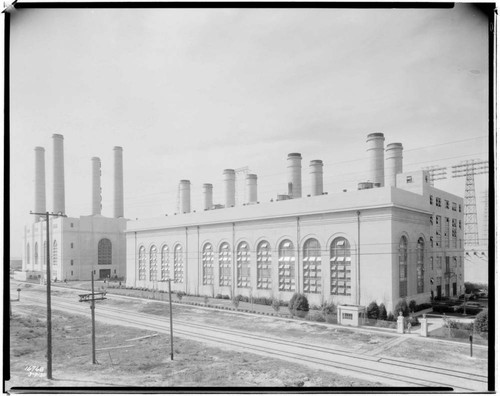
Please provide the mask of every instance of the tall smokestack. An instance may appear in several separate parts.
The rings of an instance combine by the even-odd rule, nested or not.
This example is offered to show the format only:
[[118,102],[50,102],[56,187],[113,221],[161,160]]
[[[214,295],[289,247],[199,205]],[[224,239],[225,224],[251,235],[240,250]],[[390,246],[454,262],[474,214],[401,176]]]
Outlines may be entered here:
[[189,213],[190,211],[190,181],[188,180],[180,180],[179,187],[180,208],[180,213]]
[[64,160],[63,135],[57,134],[53,134],[52,139],[53,137],[53,211],[56,213],[65,213],[65,194],[64,171]]
[[246,200],[247,203],[256,203],[257,201],[257,175],[255,174],[247,174],[246,177],[246,191],[247,195]]
[[299,198],[302,196],[301,179],[301,160],[302,158],[300,153],[290,153],[287,158],[288,178],[287,182],[289,187],[292,183],[292,191],[291,198]]
[[311,187],[311,196],[322,195],[323,193],[323,162],[320,160],[311,160],[310,163]]
[[375,183],[379,183],[382,188],[384,185],[384,143],[385,139],[383,133],[372,133],[367,136],[367,148],[369,164],[369,169],[368,178],[371,182]]
[[203,184],[203,203],[204,201],[203,209],[206,210],[211,210],[213,206],[213,188],[212,184],[206,183],[207,184]]
[[42,213],[46,212],[46,199],[45,176],[45,149],[42,147],[35,147],[35,203],[34,208],[36,213]]
[[387,170],[385,180],[385,186],[396,186],[396,174],[402,173],[403,167],[403,147],[401,143],[392,143],[387,145],[386,152],[386,158]]
[[124,208],[123,185],[123,148],[115,145],[114,149],[114,217],[117,218],[124,217]]
[[101,203],[102,199],[101,192],[101,162],[98,157],[94,157],[91,159],[92,163],[92,215],[100,215],[102,207]]
[[226,208],[231,207],[235,205],[235,171],[232,169],[226,169],[223,171],[225,190],[225,206]]

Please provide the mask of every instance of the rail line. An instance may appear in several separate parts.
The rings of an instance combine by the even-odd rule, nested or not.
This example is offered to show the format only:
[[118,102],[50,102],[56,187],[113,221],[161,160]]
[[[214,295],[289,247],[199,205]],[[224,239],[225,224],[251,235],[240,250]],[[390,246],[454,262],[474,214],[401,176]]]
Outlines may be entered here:
[[[456,382],[461,384],[454,389],[465,391],[484,390],[487,386],[487,377],[439,367],[414,363],[408,363],[395,359],[383,357],[379,358],[365,355],[357,355],[338,349],[296,342],[288,342],[274,337],[250,334],[239,330],[228,330],[212,325],[198,324],[176,319],[176,326],[175,335],[183,336],[192,339],[235,347],[242,350],[315,366],[317,368],[334,370],[351,376],[358,373],[371,378],[376,381],[384,379],[392,385],[401,385],[453,387]],[[133,312],[115,307],[109,308],[101,305],[96,313],[97,319],[110,321],[121,324],[169,333],[168,323],[158,323],[161,317],[157,315]],[[76,305],[65,301],[59,297],[53,297],[54,308],[75,313],[85,314],[87,306]],[[24,299],[39,305],[44,305],[41,301],[25,296]],[[467,385],[460,383],[458,379],[468,381]],[[200,334],[201,330],[206,333],[212,332],[216,334]],[[286,347],[288,352],[276,347]],[[315,352],[315,356],[310,355]]]

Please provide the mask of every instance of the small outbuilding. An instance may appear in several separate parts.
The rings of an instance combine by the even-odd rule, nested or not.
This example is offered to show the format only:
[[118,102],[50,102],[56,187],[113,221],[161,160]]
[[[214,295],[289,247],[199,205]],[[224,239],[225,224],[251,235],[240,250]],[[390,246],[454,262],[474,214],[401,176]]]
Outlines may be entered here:
[[365,307],[356,305],[338,305],[337,309],[337,313],[338,323],[342,325],[346,325],[353,326],[357,327],[361,325],[365,316]]

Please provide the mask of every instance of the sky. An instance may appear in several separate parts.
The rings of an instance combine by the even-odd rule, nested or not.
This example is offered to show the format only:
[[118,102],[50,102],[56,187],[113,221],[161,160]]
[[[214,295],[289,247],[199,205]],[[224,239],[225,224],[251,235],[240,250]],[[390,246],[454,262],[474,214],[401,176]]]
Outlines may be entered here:
[[[161,216],[177,212],[177,183],[182,179],[191,180],[191,210],[202,210],[202,183],[214,184],[214,203],[223,203],[223,169],[246,167],[258,176],[258,200],[264,202],[286,192],[286,154],[297,151],[302,154],[303,194],[308,193],[308,162],[320,158],[324,163],[324,190],[332,193],[356,189],[357,183],[367,180],[366,135],[382,131],[387,143],[402,142],[404,172],[430,166],[451,166],[468,159],[488,160],[488,22],[482,13],[470,5],[457,3],[453,9],[19,9],[11,14],[10,175],[11,257],[21,257],[23,227],[34,219],[28,213],[34,209],[34,146],[45,147],[47,210],[52,210],[52,133],[64,134],[66,203],[66,214],[74,217],[91,214],[91,157],[101,157],[102,167],[103,216],[113,216],[113,146],[123,146],[125,217],[131,219]],[[463,197],[465,178],[451,178],[451,168],[446,180],[436,181],[435,186]],[[478,219],[481,226],[487,175],[476,176]],[[237,200],[243,199],[241,187]]]

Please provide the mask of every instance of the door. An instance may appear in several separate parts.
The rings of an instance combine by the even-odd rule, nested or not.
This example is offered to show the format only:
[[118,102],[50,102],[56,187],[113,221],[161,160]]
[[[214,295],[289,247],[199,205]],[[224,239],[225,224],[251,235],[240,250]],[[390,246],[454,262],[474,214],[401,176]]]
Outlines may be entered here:
[[439,285],[438,285],[436,289],[437,289],[437,299],[440,299],[442,296],[441,291],[441,287],[443,286]]
[[105,279],[110,277],[111,273],[111,269],[100,269],[99,272],[99,279]]
[[453,296],[456,296],[457,294],[457,284],[455,281],[452,285],[453,291]]

